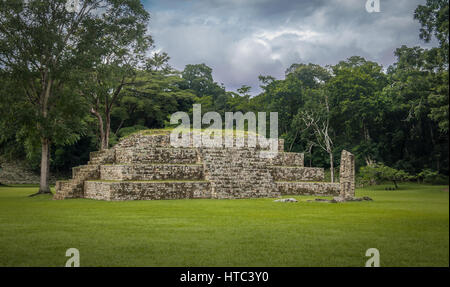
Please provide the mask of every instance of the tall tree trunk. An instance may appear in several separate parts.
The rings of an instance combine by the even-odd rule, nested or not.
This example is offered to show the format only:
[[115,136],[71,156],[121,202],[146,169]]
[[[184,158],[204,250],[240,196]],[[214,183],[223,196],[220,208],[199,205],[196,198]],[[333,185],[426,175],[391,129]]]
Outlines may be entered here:
[[[41,137],[41,155],[40,186],[38,192],[34,194],[30,195],[31,196],[42,194],[46,194],[51,193],[49,186],[50,154],[50,142],[49,138]],[[46,81],[45,89],[43,91],[41,95],[40,105],[42,117],[46,120],[48,113],[48,101],[50,97],[53,81],[50,77]],[[45,74],[44,79],[47,78],[48,74]]]
[[39,193],[50,193],[50,190],[48,182],[49,178],[50,155],[50,142],[48,139],[44,138],[41,141],[42,145],[41,160],[41,169],[40,184]]
[[333,157],[333,153],[331,152],[329,152],[330,164],[330,170],[331,182],[334,183],[334,168]]
[[291,152],[294,144],[297,138],[299,130],[298,132],[298,129],[297,129],[293,140],[290,145],[289,150],[289,152]]
[[109,148],[109,139],[110,135],[111,117],[111,113],[109,109],[107,109],[105,114],[106,120],[105,118],[106,122],[104,135],[105,137],[104,141],[105,143],[104,148],[107,149]]
[[41,138],[41,163],[40,178],[40,182],[39,191],[36,193],[29,196],[33,196],[41,194],[51,194],[51,192],[49,186],[49,178],[50,156],[50,143],[49,139],[45,138]]
[[393,182],[396,190],[397,188],[398,190],[398,186],[396,180],[393,180]]
[[309,156],[310,154],[309,163],[309,167],[312,167],[312,150],[313,146],[314,145],[310,144],[309,149]]
[[91,109],[91,113],[95,115],[97,117],[98,121],[100,136],[100,150],[104,150],[105,148],[105,136],[103,120],[101,115],[98,111],[93,108]]

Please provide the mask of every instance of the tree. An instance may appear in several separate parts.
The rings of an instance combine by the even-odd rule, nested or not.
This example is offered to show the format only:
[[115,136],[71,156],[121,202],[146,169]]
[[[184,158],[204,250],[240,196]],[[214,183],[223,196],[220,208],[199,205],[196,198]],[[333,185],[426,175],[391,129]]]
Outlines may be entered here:
[[181,74],[183,80],[180,84],[180,89],[189,90],[197,96],[197,103],[202,104],[202,113],[205,113],[209,111],[215,111],[223,115],[228,110],[227,103],[228,97],[225,91],[225,86],[219,84],[213,80],[212,69],[203,63],[202,64],[186,65]]
[[[309,105],[309,109],[316,110],[317,106],[315,103],[320,104],[324,103],[321,99],[311,98],[311,95],[317,95],[317,93],[331,77],[329,70],[318,65],[310,63],[309,64],[297,63],[291,65],[285,72],[287,79],[292,78],[297,80],[303,92],[298,93],[297,97],[303,97],[304,99],[302,103],[304,105]],[[300,133],[298,129],[294,129],[295,132],[289,129],[285,135],[286,144],[290,144],[288,150],[291,152],[295,145],[307,140],[307,144],[302,147],[312,151],[313,145],[310,138],[306,138],[302,135]],[[305,106],[299,106],[298,109],[303,109]]]
[[430,104],[430,110],[429,117],[438,123],[441,132],[447,134],[449,129],[449,74],[448,70],[446,71],[442,71],[437,73],[434,79],[435,84],[432,89],[432,91],[428,97],[428,100]]
[[372,183],[376,183],[382,181],[392,181],[396,189],[398,189],[398,182],[407,180],[412,179],[412,176],[402,170],[398,170],[385,165],[380,163],[378,163],[371,166],[365,166],[360,169],[360,174],[365,181]]
[[304,105],[304,89],[302,81],[292,75],[288,75],[285,80],[269,80],[265,86],[263,86],[264,93],[262,97],[264,108],[267,111],[278,111],[279,133],[283,136],[289,135],[290,129],[290,125],[299,108]]
[[251,91],[251,87],[247,85],[242,85],[241,88],[238,88],[237,91],[242,97],[250,97],[249,92]]
[[368,61],[361,57],[354,56],[331,67],[333,76],[326,84],[326,88],[328,92],[331,109],[331,121],[333,129],[339,132],[340,142],[344,143],[357,153],[357,157],[362,157],[366,164],[371,165],[379,155],[377,153],[377,136],[376,132],[383,126],[383,112],[386,105],[386,98],[381,95],[383,87],[387,84],[387,80],[381,66],[374,62]]
[[421,25],[419,37],[426,42],[430,42],[433,36],[435,36],[439,42],[440,48],[440,55],[442,58],[448,69],[449,41],[449,0],[427,0],[425,5],[418,5],[414,13],[414,18],[420,22]]
[[97,25],[97,29],[100,33],[97,56],[94,68],[85,79],[82,88],[82,93],[88,98],[91,103],[91,113],[97,117],[100,137],[100,150],[109,148],[109,143],[111,128],[111,113],[113,108],[120,100],[123,95],[123,90],[130,86],[135,84],[136,77],[138,73],[137,68],[145,66],[145,53],[152,44],[152,39],[147,33],[147,28],[149,17],[148,13],[139,1],[129,1],[128,5],[121,5],[113,6],[104,12],[103,17],[103,21]]
[[426,5],[419,5],[414,12],[414,18],[420,22],[421,25],[419,37],[426,42],[430,42],[433,36],[439,41],[439,48],[434,48],[427,51],[433,64],[433,69],[437,70],[435,79],[439,81],[434,85],[433,93],[429,95],[429,101],[431,106],[429,117],[438,122],[441,132],[448,133],[449,126],[449,81],[448,83],[449,74],[448,70],[449,66],[449,4],[447,0],[427,0]]
[[445,164],[445,157],[448,141],[448,137],[439,131],[439,127],[442,123],[429,116],[433,107],[432,102],[433,96],[437,94],[436,89],[442,88],[443,80],[439,71],[435,70],[434,58],[430,58],[430,50],[425,50],[419,47],[410,47],[403,46],[394,51],[398,59],[396,63],[388,68],[387,77],[389,84],[383,88],[383,97],[390,103],[385,106],[383,119],[386,128],[381,128],[384,145],[379,148],[384,155],[383,162],[394,167],[404,169],[414,173],[419,171],[426,165],[439,171]]
[[207,95],[211,95],[214,88],[214,83],[212,75],[212,69],[205,64],[203,62],[202,64],[190,65],[186,65],[185,69],[183,70],[181,74],[184,81],[181,84],[181,88],[193,90],[196,95],[200,97]]
[[120,119],[120,123],[116,128],[115,136],[120,133],[122,136],[128,129],[121,131],[122,126],[127,122],[127,126],[131,129],[140,129],[147,126],[156,127],[163,127],[165,118],[165,107],[175,105],[172,103],[162,103],[161,98],[161,94],[165,91],[171,91],[173,87],[173,80],[181,80],[176,71],[172,69],[168,63],[170,58],[166,52],[161,53],[153,53],[153,55],[145,60],[144,70],[140,70],[136,71],[136,77],[133,84],[123,91],[123,95],[113,111],[113,117]]
[[[59,132],[64,132],[64,123],[70,118],[70,114],[60,115],[64,108],[73,103],[67,95],[68,91],[66,83],[70,81],[73,75],[73,70],[86,68],[90,66],[90,55],[96,55],[95,47],[98,42],[96,27],[95,23],[102,21],[101,11],[127,6],[134,5],[139,1],[125,1],[121,3],[114,1],[101,1],[89,0],[83,1],[78,11],[70,12],[65,9],[66,0],[38,0],[20,1],[2,1],[0,8],[0,62],[2,69],[12,77],[21,91],[17,97],[19,110],[32,112],[24,120],[22,130],[29,142],[39,140],[41,148],[41,171],[39,193],[50,193],[48,184],[50,155],[50,145],[58,138],[64,138]],[[55,129],[55,124],[59,125],[63,129]],[[71,143],[77,137],[69,137]]]
[[236,92],[226,92],[227,98],[227,104],[226,102],[227,109],[228,107],[230,111],[240,111],[244,114],[249,111],[251,110],[249,104],[251,95],[249,94],[251,90],[251,87],[246,85],[242,85],[241,87],[236,90]]
[[315,64],[310,63],[306,65],[301,63],[299,64],[293,64],[286,70],[285,75],[292,75],[301,80],[304,86],[310,89],[316,89],[321,86],[331,78],[330,71],[325,68]]
[[153,53],[152,57],[148,58],[145,65],[145,70],[150,71],[155,73],[159,72],[163,74],[172,74],[174,71],[172,67],[170,66],[168,62],[169,62],[170,58],[166,52],[161,52],[163,53]]
[[310,141],[308,145],[310,149],[315,145],[319,147],[328,154],[330,164],[331,182],[334,182],[334,159],[333,155],[334,147],[333,141],[331,137],[330,124],[330,108],[328,96],[324,90],[321,90],[315,93],[310,93],[315,94],[305,106],[305,108],[299,110],[293,121],[293,127],[297,132],[308,133],[310,136]]
[[155,67],[145,71],[138,71],[137,75],[133,84],[127,87],[123,92],[123,96],[118,104],[113,111],[113,120],[117,123],[114,125],[117,132],[123,126],[127,127],[137,125],[156,128],[160,128],[164,127],[169,116],[173,113],[180,110],[187,111],[191,109],[196,97],[190,90],[184,90],[180,88],[183,80],[180,76],[180,72],[172,69],[160,69]]

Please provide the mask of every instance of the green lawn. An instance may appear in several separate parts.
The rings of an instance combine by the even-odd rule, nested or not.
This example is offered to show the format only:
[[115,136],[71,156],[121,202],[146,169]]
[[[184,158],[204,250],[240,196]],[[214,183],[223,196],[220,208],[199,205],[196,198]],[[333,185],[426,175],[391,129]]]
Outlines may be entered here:
[[353,202],[336,204],[304,201],[312,197],[296,196],[300,203],[277,203],[270,199],[226,200],[182,200],[107,202],[83,199],[75,200],[54,201],[48,196],[26,197],[36,191],[37,187],[24,186],[0,187],[0,266],[65,266],[65,250],[72,247],[80,249],[81,266],[364,266],[366,260],[365,251],[369,248],[377,248],[380,252],[381,266],[449,266],[449,199],[448,186],[404,185],[397,191],[384,191],[384,185],[357,190],[357,196],[371,196],[374,202]]

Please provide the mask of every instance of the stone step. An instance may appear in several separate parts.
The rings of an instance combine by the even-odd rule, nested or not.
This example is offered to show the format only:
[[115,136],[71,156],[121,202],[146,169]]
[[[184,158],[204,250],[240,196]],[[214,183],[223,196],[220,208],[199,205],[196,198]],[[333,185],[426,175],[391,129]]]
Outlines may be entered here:
[[143,164],[154,163],[191,164],[200,163],[199,155],[196,149],[190,148],[167,148],[155,147],[157,148],[140,149],[132,148],[120,149],[116,151],[116,164],[127,164],[134,163]]
[[81,177],[79,176],[84,176],[93,177],[91,176],[98,177],[99,175],[99,165],[82,165],[84,166],[80,166],[72,168],[72,178]]
[[303,167],[304,165],[304,155],[303,153],[283,152],[278,152],[273,158],[267,159],[269,165],[280,166],[296,166]]
[[91,161],[92,160],[93,160],[101,157],[105,155],[107,152],[106,150],[101,150],[103,151],[98,151],[90,152],[89,156]]
[[322,168],[300,167],[292,166],[268,166],[275,181],[324,181],[324,169]]
[[340,191],[340,183],[320,182],[312,182],[290,181],[276,181],[275,183],[279,192],[283,195],[312,195],[319,196],[317,195],[328,196],[338,196]]
[[211,194],[212,198],[235,198],[258,197],[273,197],[279,194],[275,189],[275,185],[266,163],[259,155],[257,151],[249,149],[201,149],[201,156],[206,169],[205,176],[211,183]]
[[170,199],[204,198],[210,198],[210,183],[206,181],[174,181],[86,181],[84,185],[84,197],[87,198],[103,200],[147,200]]
[[90,160],[88,164],[89,165],[79,166],[72,169],[72,176],[73,178],[64,184],[60,184],[55,186],[55,191],[54,199],[60,199],[78,197],[83,197],[83,191],[84,181],[97,178],[100,176],[99,171],[99,164],[105,164],[114,162],[115,158],[115,149],[109,149],[96,152],[90,152]]
[[60,200],[70,198],[82,198],[83,196],[83,186],[81,185],[74,184],[69,181],[65,182],[63,186],[60,186],[56,193],[54,194],[53,199],[58,200]]
[[204,178],[203,165],[199,164],[149,164],[145,165],[141,164],[136,164],[122,165],[116,164],[114,165],[102,165],[100,168],[100,179],[103,180],[166,180],[170,179],[187,180],[203,180]]
[[115,149],[106,149],[108,150],[104,150],[92,152],[90,153],[90,157],[89,164],[100,164],[113,163],[115,159]]
[[168,132],[167,134],[145,135],[135,134],[128,137],[120,141],[116,146],[116,148],[120,148],[139,147],[143,148],[150,147],[171,147],[170,142],[170,136]]
[[[140,147],[138,148],[157,147],[172,147],[170,140],[170,131],[161,131],[160,134],[148,134],[138,133],[130,136],[120,141],[116,146],[117,148]],[[282,152],[284,144],[284,139],[278,139],[278,149]],[[189,147],[193,147],[193,135],[191,132],[189,135]],[[244,145],[247,146],[248,144],[248,134],[244,138]],[[236,145],[236,137],[232,137],[233,145]],[[223,137],[222,145],[223,146],[219,148],[223,148],[225,141],[225,137]],[[259,144],[257,139],[257,147],[255,148],[260,148]],[[226,141],[230,140],[228,136]]]

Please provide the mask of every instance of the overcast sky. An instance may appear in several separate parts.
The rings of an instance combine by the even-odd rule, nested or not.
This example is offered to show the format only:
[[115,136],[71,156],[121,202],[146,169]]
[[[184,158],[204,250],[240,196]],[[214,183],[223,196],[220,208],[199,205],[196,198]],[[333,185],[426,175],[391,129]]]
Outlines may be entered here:
[[196,64],[205,63],[213,69],[214,80],[225,85],[228,90],[235,90],[245,84],[251,86],[254,94],[259,91],[258,75],[271,75],[277,78],[283,78],[285,70],[293,63],[313,63],[323,65],[334,64],[351,56],[358,55],[379,63],[386,67],[394,62],[394,49],[402,45],[430,47],[419,39],[419,23],[413,19],[413,13],[418,4],[424,4],[426,0],[380,0],[381,13],[368,13],[365,8],[366,0],[318,0],[312,1],[294,0],[142,0],[151,17],[149,28],[157,49],[168,53],[171,58],[170,64],[181,71],[186,64]]

